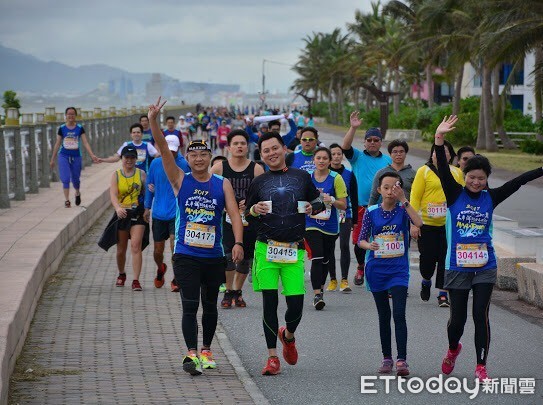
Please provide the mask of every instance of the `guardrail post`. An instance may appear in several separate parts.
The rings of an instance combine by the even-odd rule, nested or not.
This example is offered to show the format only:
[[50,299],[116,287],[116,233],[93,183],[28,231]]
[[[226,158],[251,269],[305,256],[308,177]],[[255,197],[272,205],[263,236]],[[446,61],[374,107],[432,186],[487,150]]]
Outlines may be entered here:
[[38,163],[36,133],[36,129],[33,120],[33,114],[23,114],[22,117],[23,124],[28,128],[28,146],[27,150],[28,154],[26,162],[28,163],[28,193],[35,194],[39,192],[38,175]]
[[0,208],[10,208],[9,192],[8,187],[8,178],[9,174],[6,157],[7,153],[5,146],[4,131],[0,126]]
[[14,144],[13,151],[13,158],[15,171],[14,198],[17,201],[21,201],[25,200],[25,190],[23,165],[22,146],[22,142],[19,123],[18,122],[18,113],[17,109],[11,108],[8,111],[8,117],[6,120],[6,126],[12,127],[13,131],[13,140]]

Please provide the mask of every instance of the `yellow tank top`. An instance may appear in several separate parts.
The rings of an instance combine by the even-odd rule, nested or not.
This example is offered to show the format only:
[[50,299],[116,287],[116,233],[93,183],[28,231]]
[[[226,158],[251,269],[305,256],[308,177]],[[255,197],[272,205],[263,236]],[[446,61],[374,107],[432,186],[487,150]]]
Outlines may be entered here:
[[141,175],[141,170],[136,168],[134,174],[130,177],[126,177],[122,171],[122,169],[118,169],[117,172],[118,200],[122,208],[133,208],[137,207],[138,203],[138,198],[142,190],[143,185]]

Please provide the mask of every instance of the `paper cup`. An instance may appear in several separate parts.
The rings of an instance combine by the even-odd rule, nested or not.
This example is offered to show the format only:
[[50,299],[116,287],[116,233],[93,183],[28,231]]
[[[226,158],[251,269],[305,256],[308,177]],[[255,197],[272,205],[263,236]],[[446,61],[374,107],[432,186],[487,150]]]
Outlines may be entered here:
[[298,207],[297,209],[298,213],[302,213],[305,214],[306,212],[306,207],[307,201],[298,201]]
[[268,209],[268,213],[272,213],[272,201],[270,200],[266,200],[268,201],[262,201],[267,205]]

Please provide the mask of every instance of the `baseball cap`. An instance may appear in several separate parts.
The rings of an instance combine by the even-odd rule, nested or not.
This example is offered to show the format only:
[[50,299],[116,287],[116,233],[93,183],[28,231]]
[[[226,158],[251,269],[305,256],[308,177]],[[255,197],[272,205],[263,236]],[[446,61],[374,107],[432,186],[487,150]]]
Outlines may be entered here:
[[130,157],[137,158],[138,155],[135,147],[127,145],[127,146],[124,147],[121,152],[121,157]]
[[207,144],[204,140],[194,140],[189,143],[189,144],[187,148],[187,152],[201,150],[206,150],[211,152],[211,150]]
[[373,127],[371,128],[370,128],[366,131],[365,138],[366,139],[373,136],[378,137],[378,138],[382,139],[382,135],[380,130],[378,129],[380,128]]
[[193,114],[190,112],[189,111],[186,115],[187,117],[191,117]]
[[165,138],[166,141],[168,145],[169,150],[176,152],[178,151],[180,144],[179,137],[176,135],[167,135]]
[[269,128],[268,123],[265,122],[260,124],[260,128]]
[[180,115],[179,118],[180,119],[185,119],[185,116],[184,115]]

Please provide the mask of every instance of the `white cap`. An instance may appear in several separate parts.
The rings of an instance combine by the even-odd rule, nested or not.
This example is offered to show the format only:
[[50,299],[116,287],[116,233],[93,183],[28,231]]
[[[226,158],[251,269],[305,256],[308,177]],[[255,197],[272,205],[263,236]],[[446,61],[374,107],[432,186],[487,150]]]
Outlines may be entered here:
[[191,117],[193,114],[190,112],[189,111],[186,115],[189,117]]
[[165,138],[165,139],[168,144],[169,151],[170,150],[176,152],[178,151],[180,144],[180,142],[178,136],[174,135],[167,135]]
[[179,118],[180,119],[185,119],[185,116],[184,115],[180,115]]

